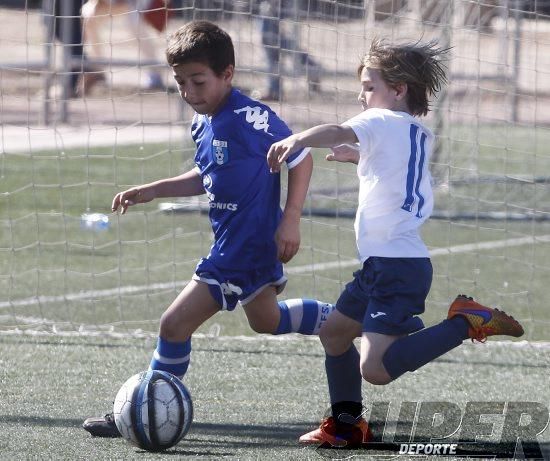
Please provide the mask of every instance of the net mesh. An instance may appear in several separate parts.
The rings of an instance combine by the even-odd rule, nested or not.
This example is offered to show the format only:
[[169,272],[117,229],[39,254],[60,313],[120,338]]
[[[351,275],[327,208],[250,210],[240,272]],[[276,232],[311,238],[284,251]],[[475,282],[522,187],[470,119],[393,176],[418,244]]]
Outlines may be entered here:
[[[544,284],[550,274],[549,176],[550,28],[550,2],[496,1],[243,1],[101,2],[103,10],[86,4],[81,14],[79,2],[59,1],[27,2],[24,8],[1,8],[0,112],[0,332],[36,332],[82,334],[136,334],[155,332],[160,314],[190,278],[197,260],[208,252],[211,236],[203,198],[147,205],[122,217],[110,215],[109,225],[101,230],[82,222],[82,214],[108,213],[113,195],[124,188],[179,173],[193,167],[193,148],[189,133],[191,110],[183,105],[162,57],[167,35],[192,19],[211,19],[229,32],[235,42],[237,61],[236,86],[251,96],[264,98],[294,130],[325,122],[342,122],[358,112],[356,66],[374,36],[396,41],[436,40],[451,48],[448,86],[435,101],[426,123],[438,133],[432,165],[437,200],[433,218],[425,227],[424,237],[432,252],[435,272],[426,323],[440,319],[456,294],[466,291],[486,304],[501,306],[525,323],[528,341],[548,340],[549,322],[545,313]],[[290,280],[285,294],[289,297],[314,297],[333,302],[357,265],[352,220],[358,191],[354,168],[327,162],[318,154],[302,224],[302,250],[287,268]],[[203,331],[234,335],[250,332],[242,314],[223,315],[204,326]],[[154,15],[159,26],[152,26],[149,16]],[[273,51],[280,56],[274,65]]]

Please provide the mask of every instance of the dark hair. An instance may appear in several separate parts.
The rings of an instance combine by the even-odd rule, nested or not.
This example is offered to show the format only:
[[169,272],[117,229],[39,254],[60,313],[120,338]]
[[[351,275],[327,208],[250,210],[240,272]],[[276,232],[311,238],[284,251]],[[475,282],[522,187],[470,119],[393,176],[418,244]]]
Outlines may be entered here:
[[383,80],[390,86],[394,86],[403,83],[407,84],[407,104],[413,115],[426,115],[429,110],[429,96],[435,96],[440,90],[442,85],[447,83],[446,70],[443,60],[450,49],[438,48],[436,40],[425,43],[416,42],[411,44],[397,45],[387,45],[382,39],[375,39],[372,43],[369,52],[364,56],[358,69],[359,77],[364,67],[376,69],[380,71]]
[[193,21],[180,28],[169,37],[166,52],[166,58],[169,65],[174,66],[189,62],[201,62],[207,64],[218,76],[230,65],[235,65],[235,57],[233,44],[230,36],[224,31],[216,25],[207,21]]

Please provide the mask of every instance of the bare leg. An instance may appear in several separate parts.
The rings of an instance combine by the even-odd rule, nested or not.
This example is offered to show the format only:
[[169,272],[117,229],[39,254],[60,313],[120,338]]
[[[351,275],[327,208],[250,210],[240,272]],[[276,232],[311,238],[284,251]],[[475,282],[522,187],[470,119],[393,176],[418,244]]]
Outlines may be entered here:
[[258,333],[275,333],[279,324],[280,318],[280,310],[277,301],[276,287],[268,286],[253,299],[243,307],[251,328]]
[[207,284],[192,279],[167,309],[161,317],[159,335],[166,340],[174,342],[180,342],[185,341],[190,338],[194,331],[207,320],[219,311],[220,307],[211,295]]
[[361,374],[365,380],[372,384],[379,385],[388,384],[392,379],[385,368],[382,361],[384,355],[389,347],[398,339],[403,336],[393,336],[370,332],[366,332],[362,334],[361,345]]

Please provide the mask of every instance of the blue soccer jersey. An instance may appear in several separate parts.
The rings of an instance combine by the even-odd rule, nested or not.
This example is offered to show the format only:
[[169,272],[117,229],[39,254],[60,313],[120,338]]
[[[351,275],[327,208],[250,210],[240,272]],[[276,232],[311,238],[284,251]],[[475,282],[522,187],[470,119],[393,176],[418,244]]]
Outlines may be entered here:
[[[267,106],[244,95],[234,88],[224,107],[212,117],[195,114],[192,124],[192,135],[197,147],[195,158],[196,167],[202,178],[209,202],[209,215],[214,235],[214,242],[208,257],[217,267],[238,270],[251,270],[273,264],[277,259],[277,251],[274,236],[282,215],[280,204],[280,175],[269,173],[266,156],[271,144],[292,134],[285,123]],[[287,161],[288,169],[295,166],[308,154],[306,149],[291,156]]]

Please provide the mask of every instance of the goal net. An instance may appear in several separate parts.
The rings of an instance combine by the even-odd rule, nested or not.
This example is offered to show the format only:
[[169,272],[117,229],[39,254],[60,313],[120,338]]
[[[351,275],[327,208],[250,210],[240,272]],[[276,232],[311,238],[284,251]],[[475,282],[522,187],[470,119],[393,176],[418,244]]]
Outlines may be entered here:
[[[191,110],[182,104],[162,55],[167,35],[192,19],[209,19],[228,31],[234,40],[237,62],[235,85],[255,98],[263,98],[296,131],[322,122],[342,122],[359,112],[357,66],[374,36],[396,41],[438,40],[441,46],[450,47],[449,84],[434,103],[426,122],[438,135],[432,163],[436,201],[433,218],[424,226],[423,236],[432,253],[435,275],[425,318],[427,324],[441,320],[457,293],[467,293],[486,304],[503,307],[525,325],[527,341],[548,341],[550,328],[544,286],[550,278],[550,2],[510,0],[308,0],[234,1],[208,0],[97,2],[102,8],[85,5],[81,15],[79,2],[55,1],[25,2],[25,7],[0,7],[0,84],[0,332],[16,334],[155,335],[161,314],[189,279],[199,258],[207,254],[212,239],[204,199],[157,202],[133,209],[123,216],[109,214],[111,198],[119,190],[191,169],[194,152],[190,134]],[[354,166],[324,161],[324,153],[318,150],[301,229],[301,251],[286,268],[289,280],[284,297],[311,297],[333,303],[358,266],[352,227],[358,188]],[[238,335],[251,333],[241,311],[217,315],[199,331],[207,334]]]

